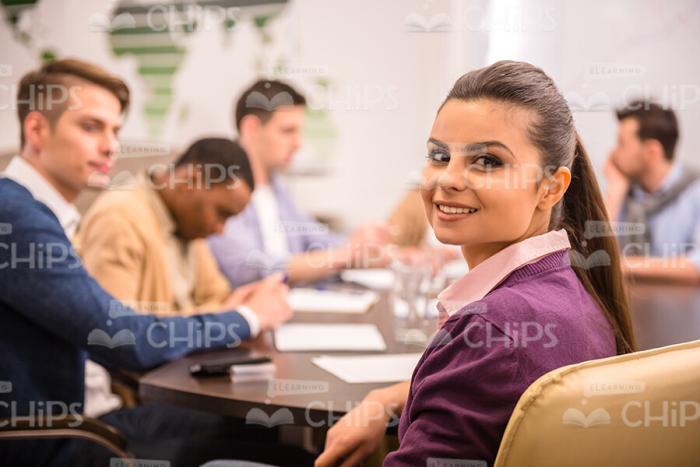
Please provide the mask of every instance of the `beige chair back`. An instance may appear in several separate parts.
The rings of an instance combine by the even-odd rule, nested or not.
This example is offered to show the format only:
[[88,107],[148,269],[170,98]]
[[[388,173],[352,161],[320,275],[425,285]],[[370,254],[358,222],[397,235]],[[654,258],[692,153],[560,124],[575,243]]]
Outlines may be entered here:
[[554,467],[635,466],[700,467],[700,340],[661,348],[572,365],[549,372],[533,383],[521,397],[508,423],[494,467]]

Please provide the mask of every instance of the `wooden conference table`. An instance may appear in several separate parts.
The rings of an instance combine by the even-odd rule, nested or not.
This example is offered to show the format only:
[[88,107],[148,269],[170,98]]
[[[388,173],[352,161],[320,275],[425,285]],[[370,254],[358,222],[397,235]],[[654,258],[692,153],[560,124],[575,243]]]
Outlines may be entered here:
[[[234,354],[234,350],[210,352],[186,357],[170,363],[146,373],[139,380],[140,395],[144,401],[154,401],[243,418],[249,417],[272,417],[270,422],[326,429],[341,416],[360,402],[369,391],[385,384],[354,384],[346,383],[312,363],[311,358],[321,354],[317,352],[282,353],[276,351],[271,334],[267,333],[244,345],[254,350],[271,356],[277,369],[272,384],[265,382],[233,383],[228,377],[198,378],[191,377],[188,370],[190,364],[207,359],[222,358]],[[641,350],[692,340],[700,339],[700,287],[647,283],[630,284],[634,325]],[[298,313],[292,322],[371,322],[377,325],[387,344],[387,353],[421,352],[422,348],[398,342],[395,335],[395,319],[390,307],[387,294],[382,294],[380,301],[367,313],[362,315],[314,314]],[[426,327],[435,327],[434,321]]]
[[[315,365],[311,359],[322,354],[335,355],[349,355],[349,352],[277,352],[271,333],[265,333],[253,341],[245,343],[241,346],[271,357],[276,368],[273,382],[256,382],[234,383],[227,377],[196,378],[191,376],[188,369],[192,363],[236,355],[236,350],[215,351],[191,355],[162,366],[147,373],[139,379],[139,394],[144,401],[155,401],[243,418],[249,415],[254,408],[260,408],[266,415],[271,416],[281,409],[289,409],[285,414],[289,422],[290,411],[294,425],[326,428],[341,416],[360,402],[371,389],[382,387],[387,384],[349,384]],[[386,293],[381,293],[379,301],[365,314],[297,313],[291,322],[358,323],[375,323],[383,336],[387,346],[386,353],[414,353],[423,351],[423,346],[398,342],[394,334],[394,319]],[[433,321],[425,324],[427,332],[436,326]],[[294,394],[298,388],[300,392],[311,391],[305,394]],[[365,355],[374,352],[360,352]]]

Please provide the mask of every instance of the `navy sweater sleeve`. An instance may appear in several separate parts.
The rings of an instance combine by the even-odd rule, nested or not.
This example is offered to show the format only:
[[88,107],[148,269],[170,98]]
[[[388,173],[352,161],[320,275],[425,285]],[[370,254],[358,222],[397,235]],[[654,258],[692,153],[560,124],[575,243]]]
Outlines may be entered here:
[[56,218],[47,207],[33,199],[26,190],[10,181],[2,180],[4,189],[0,189],[0,224],[2,231],[0,238],[0,305],[4,312],[16,313],[34,325],[38,333],[42,331],[57,337],[77,348],[87,349],[90,357],[102,364],[136,370],[148,369],[195,350],[232,346],[249,337],[249,328],[244,318],[235,311],[186,317],[159,318],[138,313],[124,306],[110,295],[86,272]]

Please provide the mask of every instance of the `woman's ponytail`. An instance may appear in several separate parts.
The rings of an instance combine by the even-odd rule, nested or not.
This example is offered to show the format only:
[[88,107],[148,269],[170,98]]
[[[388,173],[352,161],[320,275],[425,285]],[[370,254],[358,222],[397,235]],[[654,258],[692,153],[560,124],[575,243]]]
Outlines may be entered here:
[[560,226],[567,230],[572,247],[571,253],[572,265],[577,275],[589,293],[596,299],[613,328],[615,334],[618,354],[633,352],[637,348],[631,322],[629,301],[621,268],[621,259],[619,249],[590,160],[577,133],[575,153],[571,169],[572,177],[571,183],[564,197]]
[[597,302],[614,331],[618,353],[627,353],[635,350],[635,342],[630,316],[630,308],[621,267],[620,255],[616,239],[610,225],[599,187],[588,156],[575,129],[573,117],[568,104],[551,79],[540,69],[528,63],[509,61],[499,61],[490,66],[469,72],[457,81],[445,100],[458,99],[464,100],[487,99],[513,104],[528,110],[533,114],[527,130],[529,138],[538,149],[542,159],[542,166],[545,170],[568,166],[572,172],[572,180],[563,200],[552,210],[550,230],[566,228],[572,245],[570,256],[574,270],[587,291]]

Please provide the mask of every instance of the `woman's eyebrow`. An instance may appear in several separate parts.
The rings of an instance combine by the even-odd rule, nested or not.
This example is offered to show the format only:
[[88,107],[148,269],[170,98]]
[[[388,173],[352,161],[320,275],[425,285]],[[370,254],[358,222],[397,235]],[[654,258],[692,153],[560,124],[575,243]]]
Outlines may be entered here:
[[436,139],[431,137],[431,138],[428,139],[428,143],[431,143],[435,145],[444,149],[449,149],[449,145],[448,144]]
[[512,151],[504,144],[497,140],[487,141],[467,144],[463,148],[464,153],[474,153],[483,152],[486,148],[491,147],[497,147],[506,150],[514,159],[515,157]]
[[[489,147],[496,147],[501,148],[508,152],[514,159],[517,159],[512,151],[503,143],[499,141],[495,140],[466,144],[461,151],[468,154],[473,153],[480,153]],[[431,143],[443,149],[449,150],[449,144],[448,144],[432,137],[427,140],[430,145]]]

